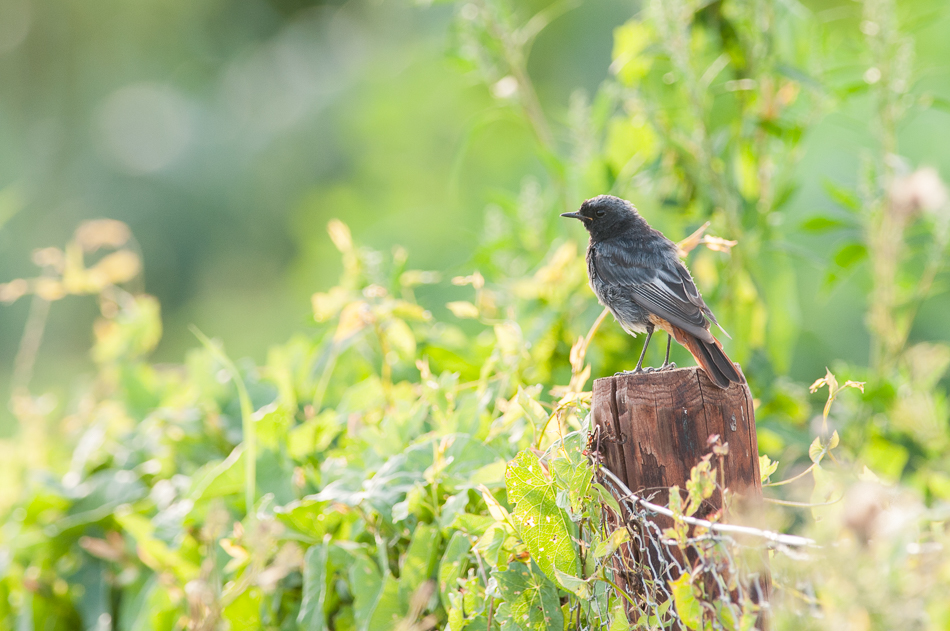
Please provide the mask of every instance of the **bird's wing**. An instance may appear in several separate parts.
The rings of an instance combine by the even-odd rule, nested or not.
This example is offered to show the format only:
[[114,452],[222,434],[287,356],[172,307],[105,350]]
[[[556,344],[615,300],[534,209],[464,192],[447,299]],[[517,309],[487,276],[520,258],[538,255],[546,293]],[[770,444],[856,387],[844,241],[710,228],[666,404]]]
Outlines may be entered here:
[[678,261],[664,258],[662,264],[646,259],[639,248],[635,249],[620,241],[603,241],[594,246],[593,267],[598,278],[628,294],[637,304],[674,325],[706,341],[713,339],[708,330],[709,325],[706,319],[708,310],[685,267]]

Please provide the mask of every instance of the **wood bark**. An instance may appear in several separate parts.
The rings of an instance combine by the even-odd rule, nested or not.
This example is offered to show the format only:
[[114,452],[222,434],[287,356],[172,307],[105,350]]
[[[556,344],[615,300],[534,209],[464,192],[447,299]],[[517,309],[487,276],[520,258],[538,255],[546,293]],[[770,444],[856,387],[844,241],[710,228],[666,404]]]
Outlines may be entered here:
[[[733,384],[726,391],[714,385],[699,367],[690,367],[659,372],[617,375],[595,380],[593,388],[592,417],[601,434],[601,448],[607,467],[633,491],[646,499],[653,495],[655,504],[667,504],[667,490],[674,485],[684,488],[692,469],[709,450],[708,438],[717,434],[730,448],[723,460],[724,483],[727,488],[747,497],[761,496],[757,442],[751,392],[746,384]],[[722,498],[718,494],[710,499],[706,512],[722,507]]]
[[[715,434],[729,447],[726,455],[720,457],[721,474],[716,477],[721,486],[756,504],[762,496],[752,397],[747,384],[733,384],[725,391],[713,384],[701,368],[693,367],[651,373],[623,374],[594,380],[592,410],[594,441],[606,467],[640,497],[665,507],[669,502],[669,488],[675,485],[684,491],[692,469],[711,449],[709,438]],[[652,578],[654,587],[661,590],[678,576],[677,567],[694,567],[697,561],[696,552],[688,549],[685,557],[677,550],[653,546],[634,547],[630,558],[617,559],[617,584],[635,598],[644,588],[644,580]],[[722,493],[718,490],[701,506],[695,517],[706,518],[723,508]],[[767,601],[770,582],[766,569],[758,582],[758,590]],[[673,526],[672,519],[655,514],[649,519],[662,529]],[[645,542],[642,525],[629,521],[629,515],[621,515],[629,528],[639,528],[639,541]],[[726,596],[710,584],[706,593],[719,598]],[[758,629],[768,627],[764,614],[759,620]]]

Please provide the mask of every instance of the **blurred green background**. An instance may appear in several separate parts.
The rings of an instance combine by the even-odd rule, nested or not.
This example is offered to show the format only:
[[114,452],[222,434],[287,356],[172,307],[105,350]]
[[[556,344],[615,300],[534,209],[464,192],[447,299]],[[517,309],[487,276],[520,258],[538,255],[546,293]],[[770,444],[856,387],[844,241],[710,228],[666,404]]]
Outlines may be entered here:
[[[411,250],[415,266],[454,270],[470,257],[486,204],[497,191],[516,189],[525,175],[541,171],[527,130],[512,116],[485,114],[494,107],[488,92],[447,57],[453,6],[424,7],[398,2],[218,1],[72,3],[13,0],[0,5],[0,184],[6,192],[0,214],[0,281],[35,274],[29,255],[34,248],[62,245],[82,220],[106,216],[128,222],[144,254],[146,290],[161,299],[166,332],[157,358],[175,361],[195,340],[186,328],[190,322],[224,339],[235,354],[262,358],[266,347],[305,325],[311,292],[331,285],[340,265],[324,229],[331,216],[346,220],[360,241],[386,250],[397,242]],[[632,15],[633,4],[597,1],[569,10],[539,40],[530,65],[552,114],[559,116],[572,89],[594,90],[607,75],[614,27]],[[38,382],[48,384],[87,366],[90,325],[97,309],[90,300],[69,299],[54,306],[37,369]],[[0,357],[14,357],[30,301],[21,300],[0,313]]]
[[[517,196],[529,177],[551,189],[529,124],[513,112],[500,84],[489,85],[474,71],[457,23],[465,20],[463,4],[414,4],[406,2],[309,2],[305,0],[149,0],[132,4],[116,1],[4,0],[0,14],[0,281],[36,274],[29,255],[36,247],[61,246],[81,221],[103,216],[128,222],[144,255],[145,289],[162,303],[165,333],[155,359],[176,362],[194,342],[189,323],[224,340],[233,355],[262,359],[267,345],[309,325],[308,295],[332,284],[340,268],[324,229],[334,216],[351,225],[357,241],[385,251],[399,243],[408,249],[413,267],[464,273],[483,228],[486,207]],[[870,94],[856,91],[815,116],[796,150],[795,185],[787,202],[768,218],[796,271],[791,302],[801,318],[788,372],[796,381],[810,381],[835,359],[867,363],[869,340],[864,321],[868,289],[867,272],[850,268],[833,288],[823,282],[828,260],[847,236],[800,231],[807,217],[838,213],[826,183],[858,189],[862,152],[874,145]],[[641,9],[637,3],[591,0],[565,3],[520,2],[513,8],[526,17],[548,7],[550,20],[531,47],[526,66],[559,147],[570,143],[570,104],[579,92],[591,97],[610,76],[615,29]],[[911,111],[898,126],[900,155],[910,165],[929,165],[950,174],[950,116],[938,106],[950,101],[950,17],[938,1],[900,2],[899,13],[914,42],[913,92],[936,106]],[[71,297],[54,304],[36,368],[35,384],[43,389],[89,367],[89,329],[98,309],[92,300]],[[864,73],[861,6],[853,2],[788,2],[777,4],[822,26],[822,46],[838,49],[830,65],[813,69],[841,87]],[[673,239],[681,239],[700,223],[702,214],[641,195],[636,180],[621,191]],[[0,309],[0,371],[9,372],[29,308],[28,298]],[[947,294],[940,292],[922,307],[910,339],[950,340]],[[423,292],[423,301],[435,308],[462,293],[447,283]],[[566,206],[603,191],[589,181],[567,190]],[[559,235],[582,242],[579,226],[542,220]],[[716,235],[739,238],[718,221]],[[562,210],[549,202],[544,213]],[[748,264],[768,267],[766,258]]]

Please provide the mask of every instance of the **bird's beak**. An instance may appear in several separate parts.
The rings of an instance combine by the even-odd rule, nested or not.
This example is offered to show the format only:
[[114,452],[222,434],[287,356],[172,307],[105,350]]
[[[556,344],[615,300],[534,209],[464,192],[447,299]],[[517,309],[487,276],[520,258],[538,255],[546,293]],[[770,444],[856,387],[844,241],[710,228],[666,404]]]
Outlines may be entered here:
[[585,217],[578,212],[569,212],[565,213],[562,213],[560,216],[564,217],[580,219],[582,220]]

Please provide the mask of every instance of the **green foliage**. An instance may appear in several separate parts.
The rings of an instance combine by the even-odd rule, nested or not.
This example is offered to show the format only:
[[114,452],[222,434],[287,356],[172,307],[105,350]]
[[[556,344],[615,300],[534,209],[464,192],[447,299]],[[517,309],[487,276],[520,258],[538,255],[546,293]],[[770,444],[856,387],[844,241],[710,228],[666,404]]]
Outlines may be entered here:
[[[605,517],[624,513],[585,455],[590,376],[629,366],[633,348],[618,327],[602,322],[586,283],[581,247],[558,236],[557,213],[589,195],[608,191],[634,199],[646,217],[680,243],[705,297],[734,335],[728,353],[744,364],[756,399],[764,487],[781,509],[761,517],[776,528],[811,535],[817,546],[797,555],[773,555],[775,628],[945,628],[949,622],[946,504],[950,497],[946,343],[912,338],[917,313],[939,290],[950,232],[946,193],[937,173],[897,160],[896,131],[903,115],[929,101],[913,91],[911,39],[895,4],[869,0],[845,21],[865,38],[840,46],[840,25],[793,2],[651,2],[614,32],[612,76],[592,97],[576,94],[564,118],[554,125],[528,74],[529,47],[566,5],[553,5],[534,15],[499,1],[457,6],[454,58],[489,87],[497,109],[533,133],[539,165],[517,192],[497,192],[472,260],[453,277],[408,267],[408,254],[398,247],[388,255],[358,246],[342,221],[329,222],[329,237],[343,258],[339,284],[312,296],[313,328],[271,349],[261,365],[229,358],[223,345],[195,331],[201,343],[178,365],[149,360],[163,332],[158,301],[133,289],[142,268],[124,223],[84,223],[66,247],[36,252],[41,274],[0,285],[0,299],[10,303],[29,294],[38,314],[66,296],[98,296],[100,309],[91,354],[96,369],[63,405],[29,390],[35,329],[17,363],[12,406],[22,434],[3,450],[8,484],[0,543],[0,624],[8,628],[451,630],[617,629],[638,628],[751,629],[760,610],[751,601],[732,602],[708,582],[715,569],[731,594],[741,579],[731,562],[765,554],[761,540],[740,544],[692,518],[718,490],[716,459],[728,446],[716,443],[684,487],[671,489],[666,542],[697,561],[674,576],[643,579],[666,596],[646,607],[618,587],[615,563],[635,545],[635,529]],[[840,383],[830,370],[811,386],[830,390],[822,412],[813,416],[805,385],[787,378],[804,340],[800,288],[818,286],[793,263],[794,241],[830,238],[817,275],[832,290],[857,277],[866,294],[871,356],[864,363],[835,363],[835,372],[863,380]],[[786,222],[786,206],[802,186],[797,169],[803,143],[826,112],[870,97],[875,141],[857,187],[821,182],[836,212]],[[426,292],[437,283],[453,298],[443,305]],[[345,208],[357,203],[344,191],[333,197]]]

